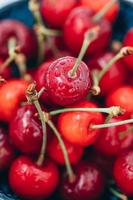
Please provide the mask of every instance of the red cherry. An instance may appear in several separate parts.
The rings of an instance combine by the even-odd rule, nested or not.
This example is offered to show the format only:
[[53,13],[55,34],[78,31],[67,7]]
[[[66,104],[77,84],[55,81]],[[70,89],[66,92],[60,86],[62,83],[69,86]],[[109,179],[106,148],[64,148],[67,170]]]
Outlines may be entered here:
[[5,84],[0,87],[0,97],[1,101],[0,106],[0,120],[9,122],[13,117],[16,111],[19,106],[20,102],[25,100],[25,92],[27,88],[28,84],[28,82],[24,80],[19,80],[15,79],[17,80],[10,80]]
[[[125,82],[126,78],[126,71],[125,67],[121,61],[117,61],[117,62],[113,64],[110,68],[105,74],[102,78],[100,82],[101,94],[106,94],[115,88],[120,86]],[[93,70],[102,70],[107,63],[114,57],[114,55],[113,53],[108,51],[109,52],[103,52],[97,55],[94,55],[90,60],[88,64],[89,68]]]
[[37,200],[35,199],[41,200],[50,196],[55,190],[58,184],[59,180],[59,174],[57,166],[51,161],[45,161],[45,164],[42,166],[36,166],[38,165],[34,163],[27,157],[21,156],[14,161],[11,167],[9,174],[9,182],[12,189],[16,194],[24,199],[26,199]]
[[79,7],[72,10],[67,18],[65,23],[64,26],[64,30],[63,35],[64,33],[64,38],[65,42],[69,49],[70,49],[74,52],[77,53],[80,51],[83,41],[85,32],[89,29],[95,26],[99,25],[100,27],[100,32],[98,38],[94,41],[92,43],[89,47],[87,51],[87,55],[89,55],[106,47],[107,47],[110,39],[111,33],[111,26],[109,22],[103,19],[104,20],[100,20],[100,22],[95,22],[92,20],[93,14],[92,10],[90,10],[84,7]]
[[106,101],[106,105],[110,107],[111,106],[119,106],[123,108],[123,110],[124,108],[127,114],[129,113],[129,114],[133,113],[133,100],[132,102],[133,96],[133,87],[124,85],[125,86],[122,86],[116,89],[110,93],[107,97]]
[[3,171],[7,169],[11,164],[15,156],[15,153],[13,148],[9,143],[7,135],[5,130],[1,127],[0,128],[0,171]]
[[[93,129],[89,128],[91,124],[99,124],[103,123],[103,117],[101,113],[97,112],[96,113],[90,112],[78,112],[73,111],[73,112],[62,113],[59,117],[58,124],[59,130],[62,136],[68,141],[73,144],[83,146],[87,146],[93,144],[99,135],[99,130],[97,129],[91,130]],[[94,103],[86,100],[74,105],[74,106],[71,107],[84,108],[97,108],[97,105]]]
[[72,69],[76,61],[76,58],[67,56],[68,57],[65,57],[58,59],[51,64],[48,69],[46,73],[46,89],[48,93],[50,100],[55,103],[59,105],[68,105],[76,102],[80,100],[86,96],[87,95],[91,85],[90,75],[89,70],[87,66],[84,62],[81,62],[78,67],[77,71],[74,77],[71,77],[71,75],[69,75],[70,70]]
[[27,58],[32,58],[36,57],[37,51],[37,41],[35,36],[33,32],[30,30],[22,23],[18,21],[14,20],[9,20],[9,19],[7,20],[2,20],[0,23],[0,56],[4,57],[2,58],[7,58],[8,56],[8,52],[7,45],[9,41],[10,38],[13,37],[16,39],[17,45],[20,45],[22,53],[24,53],[25,54]]
[[77,5],[78,1],[79,0],[67,0],[67,3],[66,0],[58,0],[58,3],[57,1],[47,0],[42,0],[41,5],[41,13],[45,20],[47,21],[49,25],[53,27],[58,28],[62,27],[68,15],[73,8]]
[[[10,66],[6,67],[1,73],[1,67],[0,70],[0,74],[3,78],[7,80],[7,79],[11,78],[12,74],[12,70]],[[3,59],[0,59],[0,66],[3,65],[4,62]]]
[[26,105],[18,109],[16,114],[10,123],[10,137],[12,142],[17,148],[19,150],[24,153],[32,154],[36,154],[40,152],[42,141],[42,129],[41,124],[38,118],[39,117],[35,117],[35,113],[37,112],[34,106],[30,105]]
[[133,151],[129,151],[125,152],[121,155],[119,156],[115,162],[114,167],[114,176],[116,183],[122,192],[129,196],[133,196]]
[[[108,157],[114,157],[121,153],[123,150],[132,148],[133,144],[133,132],[127,130],[131,127],[127,124],[125,124],[125,125],[113,127],[103,129],[102,131],[101,129],[101,134],[97,140],[96,141],[94,145],[95,149],[101,154]],[[114,118],[110,120],[110,123],[117,122],[121,120],[117,119]]]
[[62,196],[64,200],[82,200],[82,199],[86,200],[90,199],[92,200],[96,199],[100,196],[103,191],[104,187],[104,178],[102,173],[98,167],[94,164],[83,161],[82,162],[78,164],[75,168],[75,171],[76,177],[75,181],[71,183],[66,177],[63,180],[61,184],[61,196]]
[[[58,141],[55,137],[54,137],[52,141],[49,143],[48,148],[48,153],[52,160],[53,160],[58,163],[62,165],[65,165],[64,154],[63,156],[62,150]],[[83,154],[83,148],[78,146],[73,145],[65,140],[63,140],[68,153],[69,159],[71,164],[75,164],[78,163],[81,158]]]

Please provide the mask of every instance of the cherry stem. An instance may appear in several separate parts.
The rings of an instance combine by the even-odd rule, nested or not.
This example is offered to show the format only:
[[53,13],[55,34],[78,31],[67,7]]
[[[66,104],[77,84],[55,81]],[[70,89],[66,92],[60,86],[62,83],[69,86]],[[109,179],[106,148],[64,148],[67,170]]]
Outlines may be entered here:
[[61,113],[70,112],[76,111],[77,112],[97,112],[106,113],[110,115],[116,116],[124,114],[124,110],[122,109],[120,108],[122,107],[116,106],[111,106],[113,107],[105,108],[65,108],[49,112],[49,113],[51,116],[56,115]]
[[[41,108],[40,104],[38,100],[38,94],[40,95],[40,91],[39,93],[37,93],[36,89],[36,85],[35,83],[31,83],[28,87],[26,93],[26,95],[28,102],[33,103],[36,108],[38,112],[39,117],[41,122],[43,134],[42,146],[41,149],[37,162],[36,162],[38,166],[41,166],[43,164],[45,156],[46,147],[47,139],[46,128],[46,124],[44,116],[44,113]],[[42,94],[42,91],[41,92]]]
[[114,189],[113,188],[109,188],[110,192],[117,197],[122,200],[128,200],[127,196],[125,196],[125,195],[120,193]]
[[110,123],[95,125],[91,125],[91,128],[94,129],[106,128],[115,127],[113,126],[118,126],[126,124],[133,123],[133,119],[127,119],[129,120],[125,120],[118,122]]
[[118,0],[110,0],[109,2],[105,4],[105,5],[98,13],[93,16],[92,20],[95,22],[97,22],[101,20],[109,10],[117,1]]
[[48,120],[47,123],[51,129],[52,129],[56,136],[60,144],[62,151],[64,155],[65,162],[67,171],[69,177],[69,181],[72,182],[75,180],[75,176],[70,163],[67,150],[66,149],[65,145],[62,139],[60,134],[56,128],[51,120]]
[[92,28],[85,32],[87,33],[84,34],[84,38],[83,42],[78,58],[77,58],[75,63],[73,67],[69,72],[70,77],[74,77],[81,62],[89,46],[98,36],[99,30],[99,26],[96,26]]

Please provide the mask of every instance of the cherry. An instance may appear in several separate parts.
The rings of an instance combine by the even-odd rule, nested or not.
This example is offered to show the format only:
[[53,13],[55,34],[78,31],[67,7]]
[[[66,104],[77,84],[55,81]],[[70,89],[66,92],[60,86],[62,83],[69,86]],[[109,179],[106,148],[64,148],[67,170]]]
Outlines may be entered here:
[[[1,71],[1,67],[0,70],[0,75],[7,80],[8,79],[10,79],[12,75],[12,70],[10,66],[6,68],[5,67],[4,71]],[[3,65],[4,62],[3,59],[0,59],[0,66]]]
[[133,150],[129,150],[131,151],[127,151],[123,153],[123,154],[118,157],[114,164],[114,178],[116,182],[116,183],[122,192],[129,196],[133,196]]
[[[102,131],[101,129],[101,134],[94,144],[94,148],[101,154],[107,157],[115,157],[120,154],[123,150],[127,149],[131,149],[133,145],[133,134],[132,130],[130,130],[131,125],[130,127],[128,124],[125,124],[125,125],[113,127],[103,129]],[[117,119],[114,118],[110,120],[110,123],[115,122],[117,122],[121,120]]]
[[9,183],[13,191],[19,196],[24,199],[28,199],[37,200],[35,199],[41,200],[50,196],[55,190],[58,184],[59,180],[59,174],[57,166],[51,161],[46,161],[44,162],[46,163],[41,166],[39,166],[35,163],[29,158],[25,156],[20,156],[13,162],[11,168],[9,172]]
[[8,139],[8,137],[5,130],[0,126],[0,171],[3,171],[9,168],[15,156],[15,153],[13,148],[9,142]]
[[58,3],[56,0],[52,1],[54,0],[42,0],[41,5],[41,13],[43,17],[49,25],[53,27],[58,28],[62,27],[68,15],[73,8],[77,6],[78,2],[78,0],[68,0],[67,2],[64,0],[58,0]]
[[81,48],[85,32],[91,28],[97,25],[101,26],[100,27],[100,32],[98,37],[90,46],[87,51],[87,55],[89,55],[106,47],[107,47],[108,44],[110,39],[111,33],[111,26],[109,22],[103,19],[98,22],[94,22],[96,21],[91,19],[94,19],[92,18],[94,13],[90,9],[83,7],[78,7],[74,9],[73,9],[68,16],[64,25],[64,29],[63,34],[64,36],[64,40],[69,49],[76,53],[78,53]]
[[[97,112],[93,113],[91,112],[76,112],[75,111],[71,112],[63,113],[59,116],[58,123],[59,130],[62,136],[68,141],[73,144],[83,146],[87,146],[93,144],[99,135],[99,132],[97,128],[97,130],[89,128],[91,124],[98,124],[103,123],[103,117],[101,113]],[[90,101],[85,100],[72,106],[74,108],[97,108],[97,105],[94,103]]]
[[70,183],[66,177],[64,177],[60,188],[61,192],[61,196],[66,200],[82,200],[82,199],[86,200],[91,199],[91,200],[96,199],[100,196],[103,191],[104,187],[104,178],[102,173],[98,167],[94,164],[84,161],[81,162],[75,166],[75,171],[76,177],[74,182]]
[[114,106],[112,105],[123,107],[121,108],[125,109],[126,113],[129,114],[133,113],[133,101],[132,103],[133,95],[133,87],[126,85],[124,85],[116,89],[110,93],[108,95],[106,99],[106,105],[109,106]]
[[[64,155],[63,155],[61,147],[57,139],[54,137],[52,141],[49,143],[48,148],[48,153],[52,160],[53,160],[58,163],[62,165],[65,165]],[[78,163],[81,158],[83,154],[83,148],[78,146],[73,145],[65,140],[63,140],[68,153],[69,159],[71,164],[75,164]]]
[[24,153],[31,154],[36,154],[40,152],[42,141],[42,128],[37,116],[35,118],[36,109],[31,105],[25,105],[27,106],[20,107],[17,111],[16,116],[15,114],[10,124],[10,137],[12,142],[17,148],[19,150]]
[[21,48],[22,53],[29,59],[29,58],[33,58],[36,57],[37,51],[37,43],[36,38],[33,32],[27,28],[24,24],[18,21],[14,20],[9,20],[10,19],[6,20],[2,20],[0,23],[0,56],[4,58],[7,58],[8,56],[8,49],[7,47],[8,43],[11,38],[15,38],[16,40],[16,44],[20,46]]
[[25,100],[25,91],[27,87],[28,83],[27,81],[23,80],[19,79],[21,80],[13,79],[15,80],[10,80],[5,84],[0,87],[0,96],[1,100],[0,109],[0,120],[8,122],[12,119],[16,111],[19,106],[20,102]]
[[[119,60],[111,66],[102,78],[101,78],[99,86],[100,86],[101,90],[101,94],[104,95],[105,95],[115,88],[120,86],[125,82],[126,78],[126,71],[125,67],[121,61]],[[102,70],[107,63],[113,58],[114,58],[114,54],[112,52],[108,51],[100,53],[98,55],[94,55],[90,60],[88,63],[88,67],[93,71],[94,70]]]

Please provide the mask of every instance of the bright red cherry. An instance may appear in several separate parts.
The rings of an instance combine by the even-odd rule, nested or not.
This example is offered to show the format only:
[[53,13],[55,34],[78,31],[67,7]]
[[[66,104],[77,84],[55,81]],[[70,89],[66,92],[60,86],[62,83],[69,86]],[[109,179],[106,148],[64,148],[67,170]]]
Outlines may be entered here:
[[0,97],[1,101],[0,106],[0,120],[9,122],[13,117],[17,110],[17,107],[18,109],[20,103],[26,99],[25,96],[25,92],[27,88],[28,84],[28,82],[24,80],[19,80],[15,79],[17,80],[10,80],[5,84],[0,87]]
[[88,93],[91,85],[90,74],[89,70],[86,64],[83,62],[80,63],[76,72],[74,76],[71,76],[69,72],[70,72],[74,65],[76,61],[76,58],[68,56],[55,60],[51,65],[50,64],[46,73],[46,89],[49,97],[52,102],[62,106],[72,104],[80,100],[85,97]]
[[123,154],[118,157],[114,164],[114,178],[118,187],[119,187],[122,192],[129,196],[133,196],[133,150],[125,152]]
[[[101,154],[108,157],[115,157],[119,154],[124,150],[127,149],[131,149],[133,145],[133,133],[132,131],[128,131],[130,127],[128,124],[124,124],[126,125],[118,126],[114,127],[106,128],[100,131],[101,134],[100,135],[96,141],[94,145],[94,148]],[[110,120],[110,123],[117,122],[121,120],[117,119],[114,118]]]
[[12,70],[10,66],[7,67],[3,70],[1,70],[1,66],[2,66],[4,62],[3,59],[0,59],[0,74],[3,78],[7,80],[7,79],[11,78],[12,74]]
[[[62,150],[58,141],[55,137],[54,137],[52,141],[49,143],[48,148],[48,153],[52,160],[53,160],[58,163],[62,165],[65,165],[64,154],[63,156]],[[79,146],[76,146],[70,143],[65,140],[63,140],[68,153],[69,159],[71,164],[75,164],[78,163],[78,162],[81,158],[83,154],[83,148]]]
[[104,178],[102,173],[98,167],[94,164],[84,161],[83,163],[83,161],[76,165],[75,170],[76,177],[75,181],[71,183],[66,177],[62,180],[60,191],[61,189],[61,196],[62,196],[64,200],[82,200],[82,199],[86,200],[90,199],[93,200],[99,198],[104,189]]
[[30,105],[25,105],[27,106],[20,107],[17,111],[16,115],[14,115],[14,116],[10,123],[10,137],[12,142],[17,148],[19,150],[24,153],[31,154],[36,154],[40,152],[42,141],[42,129],[41,124],[38,118],[39,117],[35,117],[35,113],[37,112],[34,106]]
[[[117,61],[117,62],[113,64],[110,68],[105,74],[102,78],[100,82],[101,93],[102,95],[106,95],[109,92],[115,88],[120,86],[125,82],[126,78],[126,71],[125,67],[121,61]],[[88,63],[89,68],[93,71],[94,70],[102,70],[107,63],[114,57],[114,54],[111,52],[107,51],[98,55],[94,55],[90,60]]]
[[73,8],[77,6],[78,2],[78,0],[67,0],[67,3],[66,0],[58,0],[58,2],[55,0],[56,1],[50,0],[42,0],[41,5],[41,13],[44,19],[47,21],[50,26],[57,28],[59,28],[63,26],[66,19],[68,15]]
[[[93,129],[89,128],[92,124],[99,124],[103,123],[103,117],[101,113],[97,112],[93,113],[94,112],[80,112],[75,111],[71,112],[63,113],[59,116],[58,124],[59,130],[62,136],[68,141],[73,144],[83,146],[87,146],[93,144],[99,135],[99,130],[97,129],[91,130]],[[97,106],[95,103],[86,100],[76,104],[73,106],[71,107],[78,108],[97,108]]]
[[13,147],[12,148],[11,144],[9,144],[8,138],[5,130],[1,127],[0,128],[0,171],[3,171],[10,167],[11,164],[15,156],[15,153]]
[[8,56],[8,51],[7,46],[9,41],[13,36],[16,40],[16,44],[19,45],[20,45],[22,53],[24,53],[24,56],[25,54],[27,58],[32,58],[36,57],[37,51],[37,41],[33,31],[32,31],[22,23],[18,21],[14,20],[9,20],[10,19],[6,20],[2,20],[0,23],[0,56],[4,58],[7,58]]
[[59,180],[59,174],[57,166],[51,161],[45,161],[45,163],[41,166],[39,166],[33,162],[30,158],[22,156],[21,156],[14,161],[11,167],[9,174],[9,183],[13,191],[19,196],[24,199],[39,200],[41,200],[50,196],[55,190],[58,184]]
[[64,25],[64,33],[63,31],[64,36],[64,40],[69,49],[70,49],[74,52],[77,53],[80,51],[83,41],[85,32],[89,29],[95,26],[99,25],[100,27],[100,32],[98,38],[94,41],[92,43],[89,47],[87,51],[87,55],[89,55],[106,47],[107,47],[110,39],[111,33],[111,26],[109,22],[103,19],[98,22],[94,22],[92,19],[94,13],[90,10],[88,8],[82,7],[77,7],[70,12],[69,16],[68,16]]
[[124,108],[127,114],[129,113],[129,114],[133,113],[133,100],[132,102],[133,96],[133,87],[124,85],[125,86],[122,86],[116,89],[110,93],[107,97],[106,101],[106,105],[110,107],[111,106],[119,106],[123,108],[123,110]]

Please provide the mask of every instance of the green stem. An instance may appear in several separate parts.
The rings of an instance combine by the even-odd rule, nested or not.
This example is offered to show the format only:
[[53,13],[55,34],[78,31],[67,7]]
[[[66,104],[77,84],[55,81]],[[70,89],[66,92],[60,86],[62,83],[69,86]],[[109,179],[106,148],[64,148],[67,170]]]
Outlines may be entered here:
[[127,196],[125,196],[125,195],[120,193],[114,189],[113,188],[109,188],[110,192],[117,197],[122,200],[128,200]]

